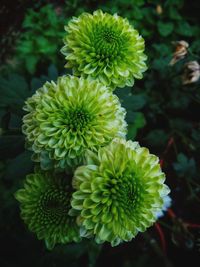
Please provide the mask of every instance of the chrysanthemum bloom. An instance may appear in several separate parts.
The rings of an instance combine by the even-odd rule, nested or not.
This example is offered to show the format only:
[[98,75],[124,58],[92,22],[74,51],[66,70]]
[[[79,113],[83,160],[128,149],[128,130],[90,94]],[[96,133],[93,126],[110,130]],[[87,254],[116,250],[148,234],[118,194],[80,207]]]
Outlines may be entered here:
[[96,81],[89,81],[84,79],[71,76],[63,76],[58,79],[57,84],[48,82],[31,97],[27,101],[24,109],[29,113],[23,117],[24,124],[22,129],[24,134],[26,135],[27,145],[34,153],[33,160],[40,162],[43,169],[58,168],[68,168],[78,165],[82,160],[86,149],[96,150],[99,147],[107,144],[115,137],[125,137],[126,132],[125,111],[121,106],[118,98],[103,85]]
[[71,207],[70,202],[71,198],[72,190],[67,183],[67,177],[54,176],[49,173],[37,172],[38,173],[29,174],[26,178],[23,189],[18,190],[15,195],[16,199],[20,202],[21,216],[24,221],[28,226],[29,230],[37,234],[38,239],[44,239],[48,249],[52,249],[58,242],[63,244],[74,241],[80,241],[79,230],[74,218],[68,215],[69,210]]
[[74,75],[83,75],[83,77],[89,77],[89,79],[97,79],[104,84],[114,89],[117,87],[132,86],[134,83],[134,79],[142,79],[142,74],[147,68],[145,62],[147,57],[144,53],[144,40],[128,21],[127,19],[124,19],[116,14],[112,15],[104,13],[99,9],[92,14],[84,13],[77,18],[73,18],[65,28],[67,34],[64,39],[65,46],[63,47],[61,51],[66,57],[67,62],[66,67],[73,69]]
[[154,155],[150,154],[147,148],[141,148],[137,142],[115,139],[109,145],[103,148],[99,149],[98,154],[92,152],[88,152],[87,159],[87,165],[78,167],[75,172],[73,180],[73,185],[76,190],[72,196],[72,206],[71,215],[77,216],[77,222],[81,228],[81,235],[89,237],[94,236],[97,243],[106,241],[111,242],[112,246],[118,245],[121,241],[130,241],[139,231],[143,232],[156,221],[158,211],[162,210],[164,197],[169,193],[168,187],[164,184],[165,176],[160,167],[158,158]]

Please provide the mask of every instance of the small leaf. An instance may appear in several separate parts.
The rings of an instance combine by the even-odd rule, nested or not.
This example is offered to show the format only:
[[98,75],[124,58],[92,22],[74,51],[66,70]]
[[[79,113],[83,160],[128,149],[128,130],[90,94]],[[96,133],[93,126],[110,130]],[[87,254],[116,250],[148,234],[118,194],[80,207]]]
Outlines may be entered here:
[[25,175],[31,172],[33,168],[33,163],[31,160],[31,152],[27,151],[24,151],[23,153],[19,155],[14,159],[10,161],[9,162],[6,167],[6,169],[4,175],[6,179],[15,179],[19,178],[22,179],[26,176]]
[[21,135],[12,135],[8,136],[0,136],[0,159],[11,158],[15,157],[24,150],[24,137]]
[[178,9],[172,6],[170,6],[169,9],[169,17],[174,20],[181,20],[182,18],[177,10]]
[[28,71],[32,74],[35,72],[37,63],[38,61],[38,57],[34,55],[26,55],[25,62],[26,67]]
[[[115,92],[119,98],[121,103],[124,108],[132,111],[136,111],[141,109],[145,106],[146,102],[146,96],[143,94],[132,94],[130,88],[126,88],[122,90],[116,90],[116,92]],[[121,92],[122,91],[124,92]]]
[[56,67],[54,66],[56,65],[51,64],[48,68],[48,76],[50,79],[51,80],[55,81],[58,77],[59,73],[58,75],[58,71]]
[[188,37],[193,36],[194,32],[193,31],[193,27],[191,27],[189,23],[186,21],[182,21],[182,20],[178,23],[178,27],[176,27],[176,32],[184,36]]
[[173,23],[169,22],[167,23],[166,21],[165,23],[160,21],[159,21],[157,25],[158,26],[158,30],[161,35],[165,37],[171,34],[174,28],[174,27]]
[[132,139],[132,140],[136,137],[138,130],[144,127],[146,123],[146,121],[143,113],[139,112],[136,112],[132,113],[132,118],[133,116],[132,120],[133,120],[131,124],[128,125],[128,132],[127,137],[128,139]]
[[2,107],[8,109],[13,112],[19,114],[17,115],[22,115],[23,113],[22,107],[26,98],[30,96],[31,94],[28,84],[24,78],[17,74],[9,74],[8,77],[4,78],[5,77],[0,77],[0,107]]
[[177,158],[177,162],[173,164],[173,166],[179,177],[191,178],[196,172],[196,163],[194,159],[195,158],[188,158],[185,154],[181,153],[179,153]]
[[169,137],[167,133],[164,130],[160,129],[153,129],[155,130],[151,130],[151,131],[145,138],[149,145],[152,146],[158,147],[163,146],[165,146]]

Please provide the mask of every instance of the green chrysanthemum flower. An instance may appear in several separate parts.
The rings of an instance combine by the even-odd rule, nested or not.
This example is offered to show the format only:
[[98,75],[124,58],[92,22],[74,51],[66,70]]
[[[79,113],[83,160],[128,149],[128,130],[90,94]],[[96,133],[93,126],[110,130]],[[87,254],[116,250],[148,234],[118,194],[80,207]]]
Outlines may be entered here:
[[157,217],[157,212],[162,210],[164,197],[169,193],[168,187],[164,184],[165,176],[162,172],[157,157],[149,153],[148,149],[140,147],[138,143],[119,139],[114,139],[112,143],[103,148],[99,149],[98,154],[92,152],[88,152],[87,159],[87,165],[78,167],[75,172],[73,180],[73,185],[76,190],[72,196],[72,209],[69,214],[77,217],[77,222],[81,228],[81,235],[87,237],[94,236],[97,243],[106,241],[111,242],[112,246],[118,245],[121,241],[130,241],[138,232],[143,231],[154,223]]
[[95,81],[89,81],[84,79],[71,76],[63,76],[58,79],[57,84],[48,82],[41,88],[32,97],[27,100],[25,110],[29,113],[23,117],[24,124],[22,129],[26,137],[28,147],[34,152],[33,160],[40,162],[42,169],[61,168],[67,168],[75,166],[81,163],[86,149],[96,150],[101,146],[108,144],[114,137],[125,137],[126,132],[125,111],[121,106],[117,97],[113,94],[103,85]]
[[67,177],[59,176],[54,176],[50,173],[38,172],[27,176],[24,184],[24,188],[17,191],[15,195],[16,199],[20,202],[21,216],[24,221],[28,226],[29,230],[37,234],[38,239],[44,239],[48,249],[52,249],[58,242],[63,244],[74,241],[80,241],[79,230],[74,218],[68,215],[68,213],[71,207],[70,202],[72,193],[72,189],[70,187],[67,183]]
[[65,45],[61,51],[66,57],[67,62],[66,67],[73,69],[74,75],[81,75],[90,79],[97,79],[104,84],[114,89],[117,87],[132,86],[134,83],[134,79],[142,79],[142,74],[147,68],[145,62],[147,57],[144,53],[144,41],[137,31],[129,23],[127,19],[124,19],[116,14],[112,15],[104,13],[99,9],[92,14],[84,13],[77,18],[73,18],[66,27],[67,34],[64,40]]

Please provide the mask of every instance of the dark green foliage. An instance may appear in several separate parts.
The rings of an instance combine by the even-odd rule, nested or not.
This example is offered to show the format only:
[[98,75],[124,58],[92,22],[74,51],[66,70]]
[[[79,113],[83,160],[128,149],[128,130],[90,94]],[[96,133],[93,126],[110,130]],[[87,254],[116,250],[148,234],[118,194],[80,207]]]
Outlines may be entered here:
[[126,120],[128,124],[128,133],[127,138],[130,139],[134,140],[136,136],[139,129],[144,127],[146,123],[145,117],[143,113],[141,112],[137,112],[140,110],[145,106],[146,102],[146,98],[145,94],[134,94],[132,93],[130,88],[123,88],[123,90],[119,89],[118,88],[115,92],[120,99],[122,105],[126,110],[127,111]]
[[185,155],[183,153],[179,153],[177,157],[177,162],[173,164],[173,166],[176,171],[178,176],[181,177],[185,177],[187,179],[192,178],[193,176],[196,172],[196,163],[194,159],[195,158],[189,158]]
[[17,56],[22,62],[25,66],[26,70],[32,74],[36,71],[36,68],[40,68],[39,64],[49,63],[51,62],[59,65],[60,60],[62,63],[61,57],[59,51],[62,45],[62,39],[64,35],[64,26],[66,23],[68,18],[63,14],[63,10],[61,8],[51,5],[47,5],[40,8],[39,11],[30,9],[27,13],[22,26],[24,30],[19,39],[16,49]]
[[36,89],[40,88],[46,81],[56,80],[58,75],[58,71],[54,65],[50,65],[48,69],[47,75],[43,75],[37,78],[36,77],[31,79],[30,82],[27,82],[24,77],[17,74],[10,74],[6,77],[4,76],[0,76],[0,111],[1,109],[0,118],[0,160],[6,161],[6,165],[4,169],[2,174],[5,179],[13,179],[13,175],[15,179],[24,177],[28,173],[33,169],[33,164],[30,159],[31,155],[30,153],[24,150],[24,137],[21,132],[22,116],[24,115],[23,108],[25,100],[34,93]]
[[0,77],[0,96],[1,100],[0,107],[9,110],[14,113],[22,114],[22,107],[27,97],[31,96],[32,92],[30,91],[26,82],[25,79],[17,74],[9,74],[7,78]]
[[166,144],[169,137],[169,135],[162,129],[153,129],[152,131],[151,129],[151,133],[150,131],[145,138],[145,139],[150,147],[154,147],[157,148],[162,147],[164,148]]
[[171,34],[174,28],[174,24],[170,22],[166,23],[159,21],[157,25],[158,27],[158,32],[159,32],[161,36],[165,37]]

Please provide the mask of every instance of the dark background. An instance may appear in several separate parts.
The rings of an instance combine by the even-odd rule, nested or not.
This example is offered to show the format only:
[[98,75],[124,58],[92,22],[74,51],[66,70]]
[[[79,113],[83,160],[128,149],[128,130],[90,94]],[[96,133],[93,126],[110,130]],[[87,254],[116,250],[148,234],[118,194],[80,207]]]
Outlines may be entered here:
[[[1,1],[0,7],[1,33],[0,43],[1,47],[0,52],[0,169],[0,266],[5,267],[25,266],[50,267],[76,267],[95,266],[124,267],[199,266],[200,254],[200,182],[199,171],[200,157],[199,153],[200,143],[200,89],[199,82],[183,85],[182,80],[184,65],[191,60],[199,61],[200,55],[200,1],[173,0],[159,1],[127,0],[105,1],[82,0],[60,1],[27,1]],[[20,218],[18,204],[13,196],[14,192],[21,187],[25,175],[33,170],[33,164],[30,159],[30,153],[24,149],[24,138],[21,132],[22,117],[24,113],[22,109],[25,99],[30,96],[47,80],[56,80],[57,76],[66,73],[64,66],[65,62],[60,50],[63,44],[64,28],[72,16],[76,16],[85,11],[92,12],[99,8],[110,13],[116,13],[127,18],[142,35],[146,43],[146,53],[148,57],[148,68],[142,80],[136,82],[133,88],[117,89],[115,93],[119,96],[123,106],[128,110],[126,119],[129,125],[128,138],[139,141],[141,145],[147,146],[151,151],[160,157],[166,177],[166,183],[170,186],[172,202],[170,209],[157,223],[144,233],[139,235],[131,242],[112,248],[107,244],[100,246],[86,240],[79,244],[71,244],[63,246],[57,246],[51,251],[47,251],[42,241],[38,241],[34,235],[28,231]],[[171,41],[185,40],[190,44],[187,56],[173,66],[168,66],[175,48]]]

